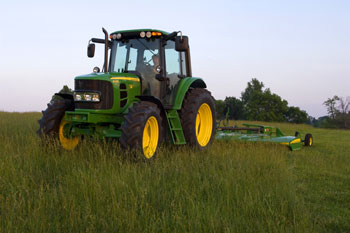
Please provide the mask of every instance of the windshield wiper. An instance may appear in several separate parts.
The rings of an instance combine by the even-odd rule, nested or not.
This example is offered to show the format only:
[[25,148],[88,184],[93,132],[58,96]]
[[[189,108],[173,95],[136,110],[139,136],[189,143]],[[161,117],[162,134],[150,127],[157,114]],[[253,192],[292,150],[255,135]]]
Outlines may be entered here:
[[151,55],[155,55],[155,53],[149,48],[144,44],[137,38],[137,42],[138,41],[147,49],[153,54]]

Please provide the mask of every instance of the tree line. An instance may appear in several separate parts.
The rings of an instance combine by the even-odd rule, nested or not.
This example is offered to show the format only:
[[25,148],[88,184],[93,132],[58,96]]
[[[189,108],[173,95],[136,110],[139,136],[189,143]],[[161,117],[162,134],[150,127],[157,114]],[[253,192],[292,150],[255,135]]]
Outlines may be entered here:
[[350,129],[350,97],[344,98],[336,95],[330,98],[329,98],[325,101],[324,101],[323,105],[327,108],[328,116],[324,116],[317,119],[311,117],[308,122],[316,127],[329,128],[335,128]]
[[225,100],[216,100],[217,118],[220,119],[224,119],[227,114],[229,119],[238,120],[249,120],[273,122],[307,123],[308,119],[308,114],[303,110],[298,107],[288,106],[288,102],[276,94],[271,92],[270,88],[264,88],[264,83],[254,78],[248,84],[245,90],[241,94],[241,98],[231,97],[226,97]]

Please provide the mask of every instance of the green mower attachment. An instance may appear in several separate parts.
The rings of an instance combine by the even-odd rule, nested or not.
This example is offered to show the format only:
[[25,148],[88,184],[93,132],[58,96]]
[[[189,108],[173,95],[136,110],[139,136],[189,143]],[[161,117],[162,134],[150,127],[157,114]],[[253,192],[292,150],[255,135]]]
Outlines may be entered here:
[[221,140],[232,140],[255,141],[268,142],[277,143],[288,146],[292,151],[299,150],[301,149],[301,145],[303,144],[306,146],[312,146],[313,142],[312,134],[306,134],[304,139],[304,141],[298,131],[295,134],[295,136],[288,136],[284,135],[280,129],[276,127],[252,124],[243,124],[244,127],[229,126],[217,127],[216,139]]

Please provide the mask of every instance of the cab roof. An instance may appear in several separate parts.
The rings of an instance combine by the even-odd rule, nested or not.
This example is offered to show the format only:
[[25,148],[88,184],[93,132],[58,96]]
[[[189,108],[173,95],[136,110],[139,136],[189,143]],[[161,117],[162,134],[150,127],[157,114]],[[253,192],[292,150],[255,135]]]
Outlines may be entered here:
[[121,34],[126,33],[139,33],[143,31],[146,32],[150,31],[151,32],[159,32],[163,34],[163,35],[167,35],[169,34],[168,32],[156,29],[133,29],[129,30],[124,30],[116,31],[112,33],[109,34],[113,35],[111,34],[123,33]]

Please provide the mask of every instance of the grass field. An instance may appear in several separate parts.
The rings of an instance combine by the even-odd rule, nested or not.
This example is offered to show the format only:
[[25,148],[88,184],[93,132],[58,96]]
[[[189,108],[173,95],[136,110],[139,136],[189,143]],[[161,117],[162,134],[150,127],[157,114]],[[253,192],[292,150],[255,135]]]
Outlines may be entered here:
[[[0,232],[254,232],[350,232],[350,131],[317,129],[304,125],[280,124],[270,124],[279,127],[288,134],[293,135],[296,130],[303,134],[311,132],[314,137],[314,146],[300,151],[292,152],[285,147],[275,144],[232,142],[214,142],[207,151],[196,151],[186,147],[162,146],[155,161],[148,163],[136,163],[125,159],[118,143],[84,142],[77,150],[70,152],[60,150],[58,146],[44,149],[35,133],[40,113],[8,113],[0,112]],[[230,122],[236,124],[241,122]]]

